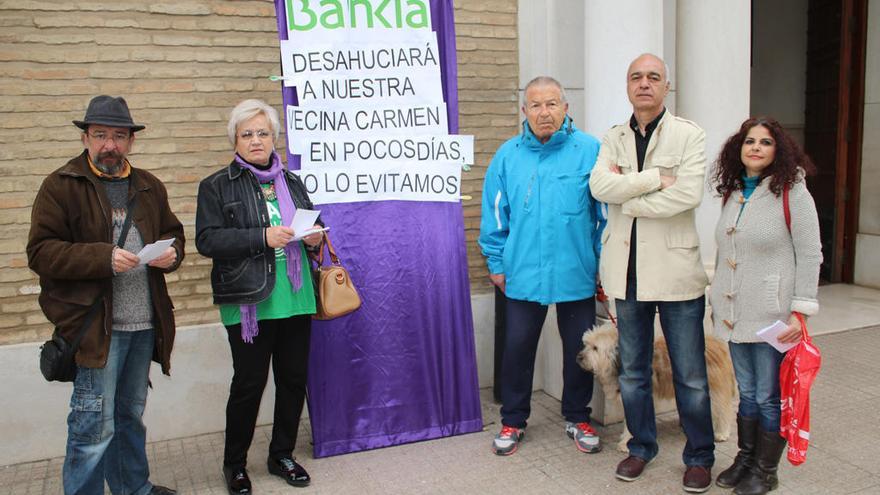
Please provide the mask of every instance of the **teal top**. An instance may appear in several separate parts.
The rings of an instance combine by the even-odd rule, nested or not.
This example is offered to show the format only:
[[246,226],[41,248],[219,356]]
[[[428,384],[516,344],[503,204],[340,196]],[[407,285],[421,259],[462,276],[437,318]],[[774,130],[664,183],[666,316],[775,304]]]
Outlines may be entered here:
[[744,183],[743,196],[747,201],[751,195],[755,190],[760,180],[760,176],[749,177],[744,174],[742,178],[743,178]]
[[741,215],[746,203],[752,194],[755,190],[760,180],[760,176],[748,177],[744,172],[742,177],[744,184],[744,188],[742,192],[744,200],[741,206],[740,211],[737,217],[737,225],[741,216]]
[[[287,274],[287,259],[283,248],[275,248],[276,262],[276,281],[274,289],[268,298],[256,305],[257,320],[281,319],[304,314],[314,314],[316,310],[314,289],[310,276],[310,266],[302,241],[296,241],[299,245],[301,256],[302,286],[298,291],[294,291]],[[271,226],[282,226],[282,219],[272,183],[261,184],[264,190]],[[221,321],[224,327],[241,323],[240,306],[225,304],[219,306]]]

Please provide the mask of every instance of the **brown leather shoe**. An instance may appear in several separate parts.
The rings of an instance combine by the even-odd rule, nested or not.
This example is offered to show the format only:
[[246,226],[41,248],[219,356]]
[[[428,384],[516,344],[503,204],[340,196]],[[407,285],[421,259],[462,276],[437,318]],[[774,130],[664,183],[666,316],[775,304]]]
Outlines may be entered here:
[[712,480],[710,467],[700,466],[687,466],[683,479],[684,491],[692,493],[701,493],[707,491],[709,488]]
[[630,455],[618,464],[615,475],[618,479],[629,482],[634,481],[640,477],[648,461],[636,456]]

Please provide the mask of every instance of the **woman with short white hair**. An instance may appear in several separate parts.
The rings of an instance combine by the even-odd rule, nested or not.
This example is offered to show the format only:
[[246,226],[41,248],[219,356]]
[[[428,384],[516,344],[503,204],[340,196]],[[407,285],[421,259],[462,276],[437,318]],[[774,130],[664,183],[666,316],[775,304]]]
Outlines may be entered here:
[[251,99],[240,102],[232,111],[226,128],[235,153],[229,164],[200,182],[196,220],[196,247],[201,254],[214,260],[211,276],[214,303],[219,305],[220,318],[227,331],[234,371],[227,407],[223,472],[230,494],[250,494],[251,485],[246,469],[248,450],[252,441],[260,403],[271,362],[276,386],[274,422],[267,463],[269,472],[284,479],[291,486],[307,486],[310,482],[309,474],[292,456],[305,397],[311,318],[316,306],[306,249],[316,250],[323,240],[323,233],[313,233],[301,238],[289,227],[297,208],[313,209],[302,180],[287,170],[275,150],[280,124],[277,111],[261,100]]

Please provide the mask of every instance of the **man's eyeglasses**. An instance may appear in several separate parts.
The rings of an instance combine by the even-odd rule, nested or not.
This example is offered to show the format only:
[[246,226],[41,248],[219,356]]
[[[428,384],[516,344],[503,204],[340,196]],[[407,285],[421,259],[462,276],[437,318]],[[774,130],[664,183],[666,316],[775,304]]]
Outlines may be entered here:
[[130,138],[132,134],[120,133],[122,132],[110,134],[103,132],[88,132],[89,137],[97,141],[105,142],[112,139],[117,145],[123,144],[127,142]]
[[261,140],[269,138],[272,134],[270,132],[264,129],[261,129],[256,131],[248,130],[243,131],[239,134],[239,138],[245,141],[251,140],[255,135]]

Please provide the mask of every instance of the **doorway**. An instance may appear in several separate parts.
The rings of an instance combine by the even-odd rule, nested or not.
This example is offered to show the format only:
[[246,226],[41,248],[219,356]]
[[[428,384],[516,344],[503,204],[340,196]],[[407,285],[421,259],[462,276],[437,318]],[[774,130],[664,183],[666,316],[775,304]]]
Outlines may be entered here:
[[802,145],[817,167],[817,173],[806,182],[815,201],[819,218],[823,257],[820,277],[823,282],[853,282],[855,236],[858,223],[859,172],[861,163],[862,119],[864,104],[864,82],[867,0],[777,0],[752,2],[752,115],[774,115]]

